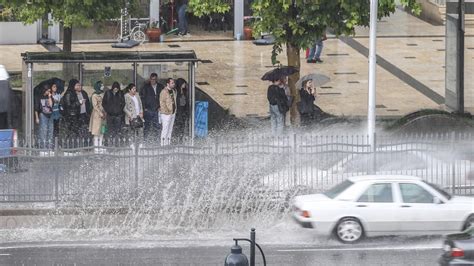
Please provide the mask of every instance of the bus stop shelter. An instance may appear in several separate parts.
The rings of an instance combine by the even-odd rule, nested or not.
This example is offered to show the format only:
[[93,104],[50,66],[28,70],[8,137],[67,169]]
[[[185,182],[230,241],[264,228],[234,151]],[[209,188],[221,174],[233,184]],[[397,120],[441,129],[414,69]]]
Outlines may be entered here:
[[25,140],[30,144],[34,138],[35,125],[34,120],[34,87],[42,81],[49,78],[58,77],[68,83],[69,79],[77,78],[86,89],[89,84],[92,88],[91,81],[101,80],[108,86],[114,81],[123,80],[122,84],[126,85],[133,82],[139,89],[141,86],[140,81],[147,80],[150,74],[154,72],[158,74],[159,79],[174,78],[183,78],[188,81],[188,94],[190,98],[190,104],[189,134],[193,140],[195,133],[195,70],[199,61],[193,50],[184,50],[180,51],[109,51],[87,52],[30,52],[22,53],[23,63],[23,98],[24,126],[23,131]]

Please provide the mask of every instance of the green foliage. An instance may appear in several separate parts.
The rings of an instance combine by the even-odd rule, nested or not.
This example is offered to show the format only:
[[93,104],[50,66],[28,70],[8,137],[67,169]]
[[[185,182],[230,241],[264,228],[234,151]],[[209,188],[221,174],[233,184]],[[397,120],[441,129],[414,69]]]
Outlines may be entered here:
[[[261,20],[257,20],[254,25],[254,34],[258,35],[263,32],[270,32],[276,37],[276,43],[272,55],[272,61],[277,64],[276,55],[280,53],[283,44],[289,44],[294,47],[301,48],[305,48],[309,47],[314,43],[315,39],[320,38],[325,33],[326,29],[330,28],[334,31],[336,35],[355,35],[355,26],[368,26],[370,21],[370,1],[366,0],[256,0],[253,4],[254,15],[262,18]],[[395,0],[379,0],[378,18],[386,17],[395,11],[396,5]],[[415,0],[401,0],[401,4],[405,7],[409,8],[414,14],[419,14],[421,9]]]
[[[64,27],[81,26],[90,26],[96,22],[103,21],[107,19],[120,17],[120,9],[124,7],[125,3],[124,0],[53,0],[0,0],[0,4],[7,8],[11,8],[16,11],[15,15],[18,20],[30,25],[45,15],[51,13],[55,22],[63,23]],[[132,6],[138,6],[137,0],[132,1]]]
[[215,13],[224,13],[229,12],[231,7],[230,5],[230,1],[222,0],[189,0],[188,7],[189,12],[192,12],[195,16],[200,17],[207,15],[209,15]]
[[0,13],[0,22],[12,22],[17,21],[15,17],[13,8],[1,8]]

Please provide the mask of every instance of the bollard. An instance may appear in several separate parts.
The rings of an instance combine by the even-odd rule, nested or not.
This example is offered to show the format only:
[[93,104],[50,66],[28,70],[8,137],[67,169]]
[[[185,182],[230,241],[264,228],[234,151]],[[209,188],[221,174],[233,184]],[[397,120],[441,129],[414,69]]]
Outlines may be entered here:
[[256,237],[255,228],[251,228],[250,239],[251,240],[250,247],[250,264],[251,266],[255,266],[255,251]]
[[236,240],[235,239],[235,244],[231,249],[231,254],[228,255],[225,260],[225,266],[249,266],[248,260],[246,256],[242,253],[242,248],[238,245],[238,241]]
[[256,242],[256,235],[255,228],[251,228],[250,239],[242,238],[234,238],[235,244],[231,249],[231,254],[228,255],[225,260],[225,266],[249,266],[249,262],[246,256],[242,252],[242,248],[238,245],[238,241],[246,241],[250,243],[250,266],[255,266],[255,247],[258,248],[262,256],[263,261],[263,265],[266,266],[266,259],[262,249]]

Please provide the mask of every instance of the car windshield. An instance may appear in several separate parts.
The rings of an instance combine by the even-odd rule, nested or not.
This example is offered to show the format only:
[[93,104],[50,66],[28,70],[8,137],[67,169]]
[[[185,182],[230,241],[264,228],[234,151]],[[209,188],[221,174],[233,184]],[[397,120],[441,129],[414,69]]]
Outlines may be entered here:
[[341,193],[351,186],[354,183],[348,180],[346,180],[341,183],[324,192],[323,194],[332,199],[336,197]]
[[439,193],[449,200],[450,200],[452,196],[447,192],[436,185],[431,183],[429,183],[425,181],[423,181],[424,183],[428,185],[434,189]]

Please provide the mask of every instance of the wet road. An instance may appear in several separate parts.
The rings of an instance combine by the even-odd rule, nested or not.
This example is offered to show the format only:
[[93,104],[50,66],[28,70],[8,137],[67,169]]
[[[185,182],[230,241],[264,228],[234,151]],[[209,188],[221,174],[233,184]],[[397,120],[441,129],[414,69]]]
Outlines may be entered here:
[[[122,241],[120,242],[81,242],[77,243],[67,242],[29,243],[0,246],[0,265],[223,265],[224,259],[229,252],[232,241],[228,245],[188,247],[194,244],[189,242],[187,246],[177,246],[172,243],[168,247],[166,243],[153,241]],[[441,239],[407,239],[391,238],[382,240],[377,239],[354,245],[325,244],[307,245],[286,245],[262,244],[267,260],[267,265],[422,265],[435,265],[440,254],[441,246]],[[243,242],[244,254],[249,255],[248,245]],[[257,265],[263,265],[261,258],[257,252]]]

